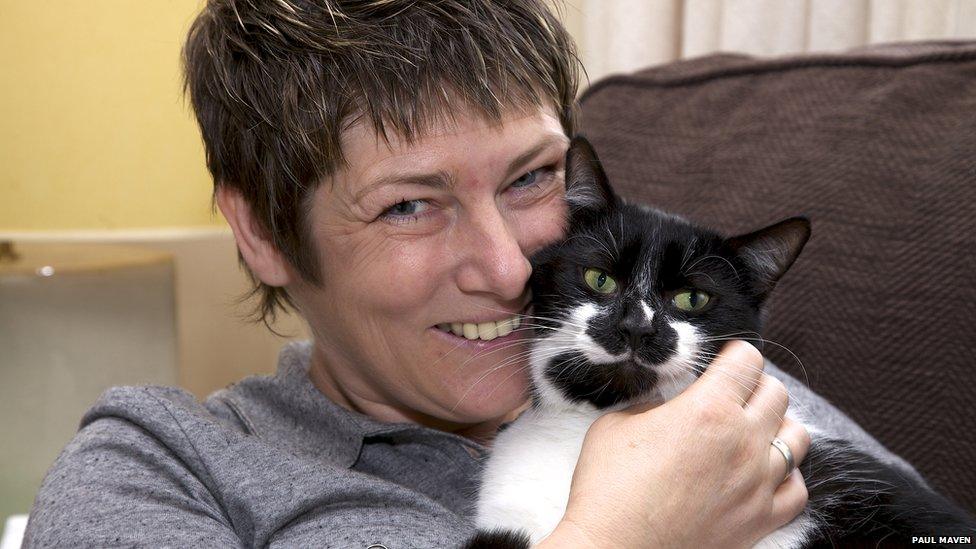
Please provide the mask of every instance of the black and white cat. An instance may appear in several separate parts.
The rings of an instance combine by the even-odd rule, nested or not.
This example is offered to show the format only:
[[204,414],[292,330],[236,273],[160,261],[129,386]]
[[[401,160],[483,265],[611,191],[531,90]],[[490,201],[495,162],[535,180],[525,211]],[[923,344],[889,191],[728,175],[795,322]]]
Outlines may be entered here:
[[[534,310],[528,324],[535,326],[530,362],[533,390],[533,405],[498,435],[484,472],[477,505],[478,534],[467,547],[527,547],[548,535],[564,515],[574,470],[585,433],[599,416],[641,401],[667,401],[692,384],[726,340],[759,336],[761,306],[778,279],[789,269],[810,236],[810,225],[805,218],[792,218],[748,234],[729,238],[645,206],[627,203],[615,195],[590,144],[578,136],[567,154],[567,194],[571,219],[568,237],[532,257]],[[808,508],[794,521],[760,541],[758,547],[805,547],[856,539],[881,539],[906,545],[912,535],[976,535],[976,521],[919,482],[843,440],[828,437],[816,428],[816,418],[800,418],[793,406],[787,415],[808,426],[813,442],[801,470],[809,490]]]

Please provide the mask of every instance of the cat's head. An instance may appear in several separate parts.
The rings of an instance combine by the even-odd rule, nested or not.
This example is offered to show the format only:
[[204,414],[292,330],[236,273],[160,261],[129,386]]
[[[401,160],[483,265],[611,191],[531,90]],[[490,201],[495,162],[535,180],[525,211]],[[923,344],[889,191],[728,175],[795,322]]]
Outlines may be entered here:
[[671,398],[698,377],[721,346],[730,339],[756,340],[759,336],[761,307],[773,287],[794,261],[810,236],[810,224],[805,218],[791,218],[751,233],[728,238],[672,215],[645,206],[625,202],[614,193],[592,147],[584,138],[575,137],[567,154],[566,195],[571,210],[567,238],[533,255],[532,285],[534,300],[532,324],[536,326],[531,362],[535,398],[544,402],[588,402],[600,408],[647,399]]

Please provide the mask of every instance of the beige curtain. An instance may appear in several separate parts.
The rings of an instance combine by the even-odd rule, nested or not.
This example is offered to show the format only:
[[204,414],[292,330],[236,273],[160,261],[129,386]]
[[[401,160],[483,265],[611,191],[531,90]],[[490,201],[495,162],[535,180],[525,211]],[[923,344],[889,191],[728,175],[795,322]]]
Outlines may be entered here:
[[803,52],[840,50],[868,44],[910,40],[955,39],[976,39],[976,0],[562,0],[561,12],[564,20],[580,46],[581,55],[591,81],[611,73],[627,72],[655,64],[717,52],[736,52],[765,56]]

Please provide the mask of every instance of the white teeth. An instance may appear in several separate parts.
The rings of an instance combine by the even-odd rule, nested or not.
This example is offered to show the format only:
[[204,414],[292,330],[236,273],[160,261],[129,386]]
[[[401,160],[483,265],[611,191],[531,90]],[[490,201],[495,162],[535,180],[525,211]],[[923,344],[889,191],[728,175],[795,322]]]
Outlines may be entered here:
[[491,322],[480,323],[478,326],[478,334],[479,338],[483,340],[488,341],[495,339],[498,335],[497,326],[496,322],[490,321]]
[[472,340],[479,339],[485,341],[490,341],[498,337],[503,337],[509,334],[520,326],[521,322],[519,316],[515,316],[499,321],[490,321],[476,324],[474,323],[462,323],[458,322],[438,324],[436,327],[442,331],[452,333],[457,336]]

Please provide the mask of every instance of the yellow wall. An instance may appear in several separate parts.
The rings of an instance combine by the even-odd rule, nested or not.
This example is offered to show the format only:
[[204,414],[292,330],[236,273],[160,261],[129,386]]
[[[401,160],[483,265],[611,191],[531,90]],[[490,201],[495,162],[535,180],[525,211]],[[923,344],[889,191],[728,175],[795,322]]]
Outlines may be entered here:
[[[188,27],[204,0],[0,0],[0,231],[62,231],[66,229],[115,229],[225,225],[218,214],[210,213],[211,182],[205,166],[200,134],[181,92],[180,49]],[[569,29],[578,34],[581,26],[579,0],[559,0]]]
[[112,229],[169,226],[211,226],[223,223],[210,210],[211,181],[206,170],[199,132],[181,92],[179,54],[186,30],[202,4],[199,0],[0,0],[0,230]]

